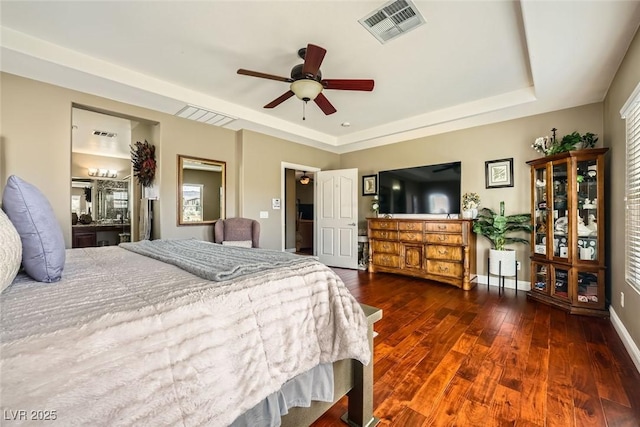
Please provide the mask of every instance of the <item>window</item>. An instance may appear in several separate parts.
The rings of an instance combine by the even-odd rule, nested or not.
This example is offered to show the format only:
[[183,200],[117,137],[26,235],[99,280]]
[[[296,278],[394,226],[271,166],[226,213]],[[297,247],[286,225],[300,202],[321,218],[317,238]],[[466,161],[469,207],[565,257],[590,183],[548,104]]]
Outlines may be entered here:
[[632,95],[621,110],[621,117],[626,120],[626,155],[625,220],[626,242],[625,265],[625,278],[627,282],[640,292],[640,85],[639,83]]
[[183,222],[199,222],[203,221],[203,185],[195,184],[183,184],[182,190],[183,200]]

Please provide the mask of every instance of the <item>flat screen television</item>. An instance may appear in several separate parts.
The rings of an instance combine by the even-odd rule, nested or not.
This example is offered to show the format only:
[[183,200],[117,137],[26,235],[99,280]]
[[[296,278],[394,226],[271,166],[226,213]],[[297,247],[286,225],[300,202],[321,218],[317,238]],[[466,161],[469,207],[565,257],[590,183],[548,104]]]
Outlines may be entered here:
[[459,214],[461,202],[461,161],[441,164],[382,171],[378,173],[378,191],[380,210],[380,214]]

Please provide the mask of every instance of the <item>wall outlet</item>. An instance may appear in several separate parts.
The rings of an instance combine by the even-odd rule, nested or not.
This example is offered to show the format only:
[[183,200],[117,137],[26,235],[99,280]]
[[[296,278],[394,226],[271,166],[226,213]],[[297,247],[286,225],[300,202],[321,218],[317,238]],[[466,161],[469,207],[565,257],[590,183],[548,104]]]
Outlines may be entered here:
[[521,263],[522,262],[518,261],[516,263],[517,270],[521,270]]
[[621,307],[624,307],[624,292],[620,292],[620,296],[621,300],[620,298],[621,303]]

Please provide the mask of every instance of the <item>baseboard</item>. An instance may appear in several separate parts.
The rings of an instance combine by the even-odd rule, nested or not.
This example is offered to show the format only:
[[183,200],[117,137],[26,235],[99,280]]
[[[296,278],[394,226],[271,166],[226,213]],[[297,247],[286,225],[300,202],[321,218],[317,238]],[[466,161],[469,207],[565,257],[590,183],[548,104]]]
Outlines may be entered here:
[[[530,282],[522,280],[518,280],[517,283],[519,291],[527,291],[531,289]],[[516,289],[516,282],[515,278],[505,278],[504,283],[505,289]],[[478,286],[487,285],[487,276],[481,275],[477,275],[474,281]],[[498,287],[499,277],[491,275],[490,280],[490,286]]]
[[294,253],[296,252],[296,248],[287,248],[286,247],[285,252],[289,252]]
[[640,372],[640,350],[636,344],[633,340],[613,308],[611,305],[609,308],[610,315],[610,319],[616,331],[621,339],[631,358],[638,372]]

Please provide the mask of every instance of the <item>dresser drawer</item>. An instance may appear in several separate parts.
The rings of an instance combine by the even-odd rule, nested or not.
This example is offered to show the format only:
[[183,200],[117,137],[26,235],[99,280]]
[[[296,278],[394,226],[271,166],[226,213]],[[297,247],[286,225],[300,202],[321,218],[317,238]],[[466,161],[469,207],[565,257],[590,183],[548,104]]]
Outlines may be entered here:
[[374,241],[370,244],[372,244],[372,248],[375,254],[376,253],[394,254],[399,255],[400,253],[400,244],[395,242],[385,241]]
[[462,277],[463,269],[462,264],[442,261],[436,261],[427,259],[426,263],[427,267],[427,273],[433,274],[451,277]]
[[462,234],[431,234],[427,233],[425,236],[425,240],[427,243],[440,244],[445,244],[462,245]]
[[428,245],[426,257],[432,259],[439,259],[453,261],[462,261],[462,247],[449,246],[433,245]]
[[442,222],[437,221],[433,222],[426,222],[426,231],[431,232],[455,232],[459,233],[462,232],[462,224],[460,223]]
[[398,232],[396,231],[379,230],[375,230],[371,229],[370,232],[369,238],[371,239],[392,240],[397,240],[398,238]]
[[370,220],[370,228],[372,229],[389,230],[397,230],[398,225],[398,221],[380,220]]
[[379,266],[387,267],[400,268],[401,263],[400,262],[400,256],[396,255],[386,254],[374,254],[372,260],[373,264]]
[[423,239],[423,233],[421,232],[399,231],[399,240],[403,242],[413,242],[422,243]]
[[423,226],[422,222],[399,222],[398,225],[398,229],[402,231],[415,231],[422,232],[423,230]]

